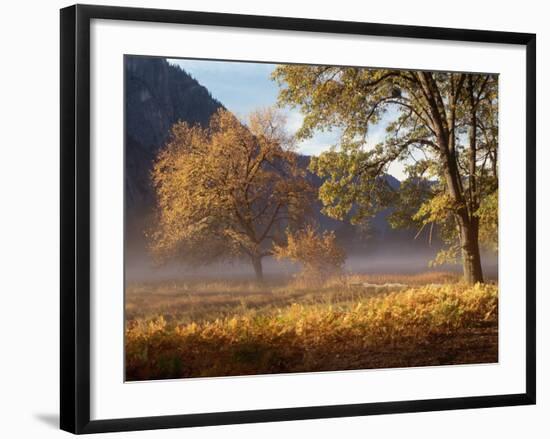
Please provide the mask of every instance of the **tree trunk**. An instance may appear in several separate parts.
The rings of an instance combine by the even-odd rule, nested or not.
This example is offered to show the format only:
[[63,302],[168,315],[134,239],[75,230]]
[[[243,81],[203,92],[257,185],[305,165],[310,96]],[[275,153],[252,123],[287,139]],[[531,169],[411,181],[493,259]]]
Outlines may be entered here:
[[[470,195],[468,200],[464,191],[463,181],[458,164],[455,146],[456,129],[454,114],[445,116],[445,111],[440,109],[445,107],[431,74],[424,72],[420,72],[419,77],[433,121],[432,130],[437,138],[444,175],[449,194],[457,207],[456,215],[459,223],[459,234],[462,256],[464,279],[467,283],[483,282],[479,244],[479,220],[473,213],[477,208],[476,200],[477,192],[475,177],[476,152],[476,128],[477,124],[475,104],[473,100],[473,88],[471,74],[468,79],[472,111],[471,120],[473,129],[470,133],[471,150],[469,156],[469,187]],[[459,95],[459,89],[455,96]],[[451,107],[450,111],[454,111]]]
[[[444,173],[451,198],[459,205],[457,214],[459,225],[460,241],[462,256],[464,279],[467,283],[472,284],[479,282],[483,282],[479,244],[479,220],[474,215],[471,219],[466,206],[466,200],[464,196],[456,159],[453,155],[449,154],[446,146],[445,147],[442,160],[446,165]],[[439,140],[441,144],[448,145],[444,140]]]
[[473,75],[468,75],[467,88],[470,107],[470,125],[468,134],[470,146],[468,156],[468,172],[469,188],[468,195],[465,200],[468,204],[468,209],[462,217],[465,221],[461,221],[461,240],[464,277],[465,281],[470,284],[478,282],[483,282],[483,277],[481,265],[479,245],[479,219],[475,214],[479,206],[479,197],[477,185],[476,165],[477,153],[477,106],[474,95]]
[[252,263],[255,273],[257,282],[263,282],[264,278],[263,277],[263,271],[262,260],[261,256],[252,255],[251,258]]
[[479,234],[479,227],[477,218],[474,218],[473,221],[460,221],[460,238],[461,244],[464,279],[468,284],[473,284],[479,282],[483,282],[483,275],[482,270],[478,236]]

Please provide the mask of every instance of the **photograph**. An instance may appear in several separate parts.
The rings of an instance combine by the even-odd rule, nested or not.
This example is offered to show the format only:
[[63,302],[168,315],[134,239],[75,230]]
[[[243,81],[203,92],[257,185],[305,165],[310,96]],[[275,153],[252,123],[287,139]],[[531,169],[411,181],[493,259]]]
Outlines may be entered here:
[[498,74],[409,70],[375,67],[268,63],[124,55],[125,154],[125,379],[129,381],[494,363],[498,363]]
[[82,4],[34,1],[5,3],[3,26],[3,109],[2,228],[4,312],[2,318],[1,402],[5,412],[0,437],[51,439],[79,435],[165,439],[306,439],[402,438],[411,439],[543,438],[549,429],[550,379],[540,381],[550,347],[550,300],[540,300],[550,289],[550,278],[543,273],[550,264],[550,196],[550,148],[544,148],[545,103],[550,101],[550,86],[541,87],[549,67],[550,28],[543,4],[464,0],[451,9],[438,2],[321,2],[224,0],[137,2],[109,0]]

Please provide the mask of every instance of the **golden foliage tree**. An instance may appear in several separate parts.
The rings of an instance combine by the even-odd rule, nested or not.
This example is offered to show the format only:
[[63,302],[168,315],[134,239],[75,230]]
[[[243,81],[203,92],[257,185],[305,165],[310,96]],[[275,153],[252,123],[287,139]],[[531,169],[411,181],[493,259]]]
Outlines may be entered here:
[[305,172],[298,167],[292,139],[284,130],[284,118],[272,108],[251,113],[245,125],[228,111],[221,109],[211,118],[208,128],[180,122],[173,126],[170,140],[160,153],[154,165],[152,177],[157,197],[157,219],[155,227],[149,234],[152,253],[161,261],[171,258],[179,258],[190,264],[206,264],[223,259],[245,257],[249,259],[259,280],[263,279],[262,258],[272,253],[273,243],[284,236],[284,229],[301,223],[308,211],[312,190],[305,177]]
[[322,279],[341,271],[346,258],[344,250],[337,244],[334,232],[330,232],[326,231],[321,234],[316,231],[310,224],[304,228],[295,232],[287,231],[287,241],[286,245],[274,245],[274,254],[277,259],[288,259],[301,265],[302,269],[302,276],[308,279]]

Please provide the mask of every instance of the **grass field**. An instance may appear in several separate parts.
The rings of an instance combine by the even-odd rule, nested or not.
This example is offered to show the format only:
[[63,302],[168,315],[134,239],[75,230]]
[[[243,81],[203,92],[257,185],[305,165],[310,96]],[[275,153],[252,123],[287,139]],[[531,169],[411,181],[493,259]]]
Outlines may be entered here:
[[364,275],[344,276],[327,281],[324,285],[311,285],[297,281],[268,281],[261,286],[253,282],[191,280],[186,282],[128,284],[126,292],[126,379],[131,380],[223,376],[437,365],[489,363],[498,361],[498,288],[496,284],[468,286],[459,282],[457,275],[450,273],[426,273],[417,275]]

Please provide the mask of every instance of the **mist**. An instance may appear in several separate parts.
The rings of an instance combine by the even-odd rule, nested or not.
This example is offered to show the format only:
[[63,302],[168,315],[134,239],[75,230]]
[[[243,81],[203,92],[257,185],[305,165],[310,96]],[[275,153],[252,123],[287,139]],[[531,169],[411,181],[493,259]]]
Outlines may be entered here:
[[[140,282],[173,281],[184,280],[192,278],[233,279],[247,279],[254,280],[254,272],[250,263],[245,259],[229,262],[212,264],[199,267],[191,267],[178,262],[173,262],[160,266],[155,265],[147,252],[139,251],[127,251],[125,257],[126,281],[131,283]],[[396,246],[382,251],[348,254],[344,268],[345,272],[357,274],[413,274],[434,271],[462,272],[462,266],[458,264],[447,264],[430,268],[429,263],[435,256],[437,249],[425,249],[421,250],[402,246]],[[264,275],[270,278],[289,277],[299,272],[300,268],[297,264],[284,261],[278,261],[271,257],[264,257],[263,262]],[[481,258],[485,277],[489,280],[496,280],[498,276],[498,256],[494,253],[484,253]]]

